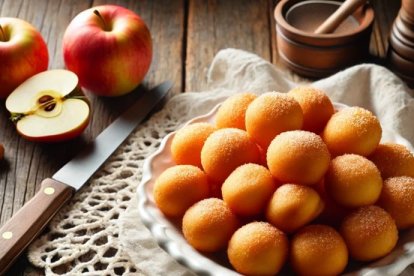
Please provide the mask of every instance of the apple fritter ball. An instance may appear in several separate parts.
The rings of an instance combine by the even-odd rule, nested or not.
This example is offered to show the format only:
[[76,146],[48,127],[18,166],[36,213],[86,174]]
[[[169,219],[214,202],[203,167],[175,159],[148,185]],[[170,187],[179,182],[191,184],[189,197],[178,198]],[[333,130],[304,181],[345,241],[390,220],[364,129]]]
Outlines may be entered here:
[[216,198],[208,198],[196,203],[188,209],[183,218],[182,225],[182,229],[184,236],[190,245],[191,245],[196,249],[205,252],[214,252],[226,247],[231,237],[238,227],[238,221],[235,215],[224,201]]
[[261,95],[254,100],[247,108],[245,121],[246,125],[246,129],[249,134],[263,149],[267,149],[271,141],[279,134],[285,131],[301,129],[303,122],[303,115],[302,110],[298,102],[292,97],[286,94],[274,92],[270,92]]
[[214,126],[208,123],[195,123],[185,126],[177,131],[172,141],[171,148],[171,153],[174,160],[176,164],[182,164],[193,165],[201,168],[201,151],[205,141],[211,133],[213,133],[216,129]]
[[233,267],[240,273],[247,275],[274,275],[279,272],[287,259],[289,244],[286,235],[280,230],[268,223],[264,222],[251,222],[238,229],[233,235],[229,243],[227,251],[228,257]]
[[200,168],[190,165],[178,165],[166,169],[156,180],[154,185],[153,194],[155,202],[159,209],[166,215],[175,217],[182,216],[188,208],[198,201],[209,196],[209,186],[207,176]]
[[380,141],[382,133],[382,129],[378,120],[370,111],[360,107],[346,107],[336,113],[331,117],[322,133],[322,137],[332,154],[336,156],[348,153],[352,153],[367,156],[374,152]]
[[224,101],[218,110],[215,119],[217,128],[236,128],[244,130],[246,129],[245,124],[245,117],[246,111],[249,105],[257,96],[252,93],[241,93],[230,97]]
[[326,124],[330,118],[334,113],[334,108],[332,102],[324,92],[318,89],[313,87],[306,86],[304,87],[299,87],[292,89],[287,94],[293,96],[300,105],[302,109],[303,113],[303,130],[319,133],[323,130]]

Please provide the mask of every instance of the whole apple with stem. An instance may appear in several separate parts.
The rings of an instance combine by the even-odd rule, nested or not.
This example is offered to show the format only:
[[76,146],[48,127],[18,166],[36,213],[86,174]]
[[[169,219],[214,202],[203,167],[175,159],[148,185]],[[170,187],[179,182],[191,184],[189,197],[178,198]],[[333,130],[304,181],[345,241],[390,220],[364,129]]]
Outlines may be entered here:
[[47,46],[40,33],[30,24],[22,19],[5,17],[0,19],[0,99],[6,98],[17,86],[30,77],[40,72],[47,70],[49,58]]
[[143,20],[133,12],[125,8],[114,5],[104,5],[91,8],[80,13],[71,21],[64,34],[63,43],[64,60],[67,68],[78,75],[81,86],[91,92],[101,96],[119,96],[130,92],[141,83],[150,67],[152,56],[152,42],[150,32]]

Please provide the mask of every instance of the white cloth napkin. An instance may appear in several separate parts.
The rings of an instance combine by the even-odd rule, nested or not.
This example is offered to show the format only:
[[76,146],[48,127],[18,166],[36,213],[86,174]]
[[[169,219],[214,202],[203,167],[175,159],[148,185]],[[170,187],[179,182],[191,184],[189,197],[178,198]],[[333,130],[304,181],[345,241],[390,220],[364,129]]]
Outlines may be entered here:
[[[398,133],[408,141],[402,141],[413,150],[414,140],[414,100],[412,96],[413,91],[408,89],[401,80],[385,68],[370,64],[362,64],[340,72],[328,78],[316,81],[312,85],[323,90],[328,94],[332,101],[339,102],[352,106],[360,106],[375,112],[385,130],[383,140],[391,139],[394,133]],[[189,109],[190,117],[201,115],[232,94],[249,91],[259,94],[270,91],[286,92],[298,85],[288,80],[275,66],[255,55],[244,51],[233,49],[225,49],[217,53],[208,72],[208,91],[202,92],[181,94],[168,101],[166,111],[179,113],[180,103],[184,102],[194,107]],[[182,266],[158,246],[145,226],[141,223],[137,209],[135,198],[121,218],[121,241],[126,251],[138,268],[146,275],[193,275],[188,269]],[[389,256],[373,264],[368,268],[356,271],[361,275],[396,275],[403,272],[408,265],[414,262],[414,230],[404,234],[400,242],[400,246]],[[413,269],[409,266],[403,275],[412,275]]]

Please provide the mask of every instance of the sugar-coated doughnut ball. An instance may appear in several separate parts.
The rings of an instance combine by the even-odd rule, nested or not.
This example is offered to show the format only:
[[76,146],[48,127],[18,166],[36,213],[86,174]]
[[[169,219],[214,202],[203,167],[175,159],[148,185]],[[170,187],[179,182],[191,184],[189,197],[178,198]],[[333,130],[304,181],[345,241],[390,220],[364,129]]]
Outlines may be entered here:
[[348,251],[345,242],[339,233],[332,227],[325,225],[310,225],[305,227],[293,236],[291,243],[290,260],[293,268],[298,275],[315,276],[323,276],[338,275],[342,273],[348,262]]
[[321,180],[328,168],[330,160],[330,154],[326,146],[321,137],[311,132],[295,130],[297,131],[288,131],[280,134],[272,141],[267,151],[267,161],[268,167],[273,176],[278,180],[285,183],[293,183],[307,185],[315,184]]
[[341,233],[347,245],[350,254],[355,260],[364,261],[370,261],[387,255],[396,245],[398,238],[398,232],[396,224],[390,215],[383,209],[377,206],[373,205],[358,208],[347,216],[342,223],[341,228]]
[[382,179],[379,171],[373,162],[362,156],[354,154],[346,154],[344,155],[338,156],[331,161],[330,165],[325,177],[325,187],[327,192],[332,198],[336,202],[343,206],[351,208],[365,206],[373,204],[377,201],[381,193],[382,185]]
[[307,86],[303,87],[303,86],[292,89],[287,93],[292,96],[293,96],[300,105],[302,109],[303,113],[303,130],[311,131],[316,133],[320,133],[324,128],[326,124],[330,118],[334,113],[334,108],[332,102],[324,92],[316,88],[311,87]]
[[222,192],[223,200],[227,203],[234,213],[243,216],[251,216],[260,214],[265,208],[269,200],[276,188],[273,178],[268,169],[260,165],[249,163],[241,166],[234,170],[222,185]]
[[288,254],[289,244],[286,235],[280,230],[268,223],[264,222],[253,222],[243,226],[236,231],[230,240],[227,252],[229,260],[233,267],[240,273],[247,275],[274,275],[280,271],[286,260]]
[[218,110],[215,119],[217,128],[236,128],[240,129],[245,130],[245,115],[247,108],[252,101],[257,97],[254,93],[241,93],[230,97],[224,101]]
[[241,165],[248,163],[258,163],[260,160],[260,154],[257,145],[253,142],[245,131],[233,128],[226,128],[224,129],[220,129],[212,133],[205,142],[201,152],[201,160],[202,166],[209,177],[218,182],[222,182],[229,176],[232,171]]
[[217,129],[214,126],[208,123],[195,123],[185,126],[177,131],[172,141],[171,148],[171,153],[174,160],[176,164],[185,164],[197,166],[201,168],[201,151],[205,141],[209,135]]
[[375,150],[381,140],[382,130],[380,124],[377,118],[369,111],[360,107],[346,107],[333,115],[328,122],[322,134],[323,139],[327,145],[330,151],[334,155],[339,155],[347,153],[355,153],[363,156],[367,156]]
[[324,205],[318,193],[310,187],[301,185],[291,184],[285,184],[277,188],[271,198],[266,211],[266,217],[269,222],[278,228],[285,232],[291,233],[310,222],[320,214],[323,209]]
[[238,227],[238,220],[224,201],[216,198],[207,198],[196,203],[187,210],[182,221],[182,229],[184,236],[190,245],[191,245],[196,249],[205,252],[214,252],[226,247],[231,237]]
[[200,168],[190,165],[178,165],[166,169],[155,181],[153,192],[155,202],[159,209],[167,216],[182,216],[189,207],[200,200],[209,196],[209,186],[207,176]]
[[401,177],[395,177],[389,178],[385,180],[379,202],[378,204],[388,212],[392,217],[395,221],[398,228],[401,229],[405,229],[414,226],[414,178],[410,177],[403,176]]
[[285,131],[292,130],[301,129],[303,122],[303,115],[302,110],[298,102],[292,97],[286,94],[274,92],[270,92],[261,95],[254,100],[247,108],[245,121],[246,125],[246,129],[250,136],[264,149],[266,149],[272,140],[279,134]]
[[383,178],[385,179],[390,177],[401,176],[407,176],[414,177],[414,156],[407,147],[399,144],[391,143],[386,143],[378,145],[378,146],[372,155],[369,156],[369,159],[374,162],[380,171]]

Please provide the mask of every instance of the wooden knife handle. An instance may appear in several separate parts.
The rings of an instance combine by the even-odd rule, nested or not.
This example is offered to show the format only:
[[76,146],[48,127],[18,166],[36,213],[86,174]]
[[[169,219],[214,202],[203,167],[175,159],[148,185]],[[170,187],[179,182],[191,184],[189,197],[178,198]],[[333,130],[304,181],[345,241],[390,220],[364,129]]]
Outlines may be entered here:
[[46,179],[42,181],[40,190],[36,193],[34,197],[23,206],[4,226],[0,228],[0,275],[4,274],[9,267],[43,229],[51,219],[64,204],[67,201],[71,198],[74,193],[74,188],[52,179]]

